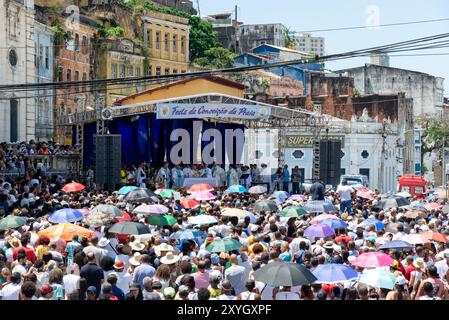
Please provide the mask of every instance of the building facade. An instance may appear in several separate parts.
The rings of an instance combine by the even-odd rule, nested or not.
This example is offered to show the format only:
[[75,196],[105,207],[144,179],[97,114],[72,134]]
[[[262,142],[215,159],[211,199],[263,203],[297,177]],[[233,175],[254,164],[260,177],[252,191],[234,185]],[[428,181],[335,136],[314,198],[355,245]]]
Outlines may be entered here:
[[239,26],[237,36],[239,51],[238,53],[244,53],[255,47],[256,47],[262,44],[270,44],[279,47],[285,47],[286,43],[286,29],[284,25],[279,23],[275,24],[244,24]]
[[372,54],[370,57],[370,63],[374,65],[384,66],[385,67],[389,67],[390,65],[390,59],[388,55],[389,54]]
[[188,71],[189,63],[189,33],[190,27],[188,24],[188,19],[172,15],[149,11],[142,17],[143,25],[143,42],[145,47],[149,48],[151,60],[147,73],[149,75],[156,76],[163,75],[184,73]]
[[[34,4],[33,0],[12,0],[0,2],[0,52],[0,73],[2,78],[1,82],[5,85],[21,84],[26,83],[34,83],[36,79],[36,71],[34,63],[35,47],[33,36],[34,22]],[[0,92],[0,141],[14,142],[28,140],[35,139],[36,106],[33,92],[27,91],[12,92]]]
[[300,33],[299,35],[295,36],[296,44],[296,49],[299,51],[316,54],[320,56],[324,56],[325,54],[325,38],[323,37],[314,37],[309,33]]
[[[54,49],[53,45],[54,41],[54,31],[48,26],[38,21],[35,21],[34,29],[35,49],[35,53],[36,83],[51,83],[54,79]],[[47,141],[53,139],[53,128],[54,130],[53,114],[54,90],[50,88],[43,88],[35,91],[36,117],[36,140],[41,141]]]

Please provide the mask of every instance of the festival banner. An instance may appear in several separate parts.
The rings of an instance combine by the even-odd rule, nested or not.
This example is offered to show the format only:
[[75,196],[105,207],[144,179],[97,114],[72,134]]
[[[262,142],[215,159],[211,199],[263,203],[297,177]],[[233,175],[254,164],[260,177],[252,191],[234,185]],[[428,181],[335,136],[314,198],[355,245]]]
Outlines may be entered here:
[[266,120],[270,117],[271,111],[270,106],[254,105],[222,104],[205,103],[203,104],[189,104],[167,103],[159,103],[157,106],[157,119],[178,119],[199,118],[197,119],[206,118],[234,118],[255,120],[256,119],[262,119]]

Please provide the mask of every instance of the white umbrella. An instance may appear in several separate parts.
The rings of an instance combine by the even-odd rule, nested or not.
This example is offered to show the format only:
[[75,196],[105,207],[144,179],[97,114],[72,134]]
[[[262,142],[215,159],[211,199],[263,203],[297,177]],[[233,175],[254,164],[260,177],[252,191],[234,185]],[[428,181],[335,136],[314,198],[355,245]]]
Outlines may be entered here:
[[187,222],[188,224],[199,225],[213,224],[218,222],[218,221],[215,217],[208,215],[198,215],[200,216],[189,217]]

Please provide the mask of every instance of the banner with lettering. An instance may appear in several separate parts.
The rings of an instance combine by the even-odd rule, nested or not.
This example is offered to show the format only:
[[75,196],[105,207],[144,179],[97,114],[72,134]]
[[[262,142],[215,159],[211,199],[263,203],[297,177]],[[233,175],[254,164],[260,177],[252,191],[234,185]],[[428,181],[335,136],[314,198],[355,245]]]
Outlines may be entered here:
[[270,106],[254,105],[222,104],[205,103],[203,104],[189,104],[167,103],[161,103],[156,105],[157,113],[157,119],[177,119],[200,118],[228,118],[251,119],[269,119],[271,112]]

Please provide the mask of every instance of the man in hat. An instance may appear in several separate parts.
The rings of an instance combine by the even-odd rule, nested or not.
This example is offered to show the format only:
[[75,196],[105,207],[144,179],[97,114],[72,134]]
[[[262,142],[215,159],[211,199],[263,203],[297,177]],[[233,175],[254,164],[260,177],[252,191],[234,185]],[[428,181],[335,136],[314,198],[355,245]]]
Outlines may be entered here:
[[139,286],[139,289],[142,288],[143,279],[148,276],[149,277],[153,277],[155,273],[155,269],[151,264],[151,258],[149,255],[145,254],[141,256],[141,265],[139,266],[134,270],[133,281],[135,283]]
[[125,295],[130,291],[130,285],[132,282],[132,275],[128,273],[125,269],[125,265],[123,261],[119,260],[115,260],[114,267],[113,265],[114,271],[110,273],[110,274],[115,276],[117,280],[116,282],[116,286],[121,290],[122,290]]

